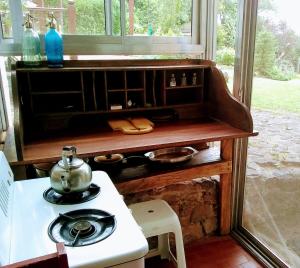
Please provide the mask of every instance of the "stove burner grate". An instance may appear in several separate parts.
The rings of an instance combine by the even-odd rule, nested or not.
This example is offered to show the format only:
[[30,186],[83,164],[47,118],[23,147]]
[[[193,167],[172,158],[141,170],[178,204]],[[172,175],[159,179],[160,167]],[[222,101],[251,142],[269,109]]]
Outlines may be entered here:
[[52,188],[47,189],[43,194],[44,199],[49,202],[55,204],[64,205],[77,204],[86,202],[91,200],[98,196],[100,192],[100,188],[97,184],[92,183],[89,188],[85,191],[80,193],[75,193],[67,194],[63,195],[58,193]]
[[89,221],[85,220],[81,220],[77,222],[76,222],[72,228],[71,227],[70,234],[74,237],[78,236],[81,238],[85,238],[90,236],[94,234],[96,230],[95,226],[90,223]]
[[82,246],[93,244],[105,239],[113,233],[116,227],[116,221],[115,216],[105,211],[94,209],[81,209],[68,212],[64,214],[60,214],[48,227],[48,235],[55,243],[62,242],[67,246],[77,247]]

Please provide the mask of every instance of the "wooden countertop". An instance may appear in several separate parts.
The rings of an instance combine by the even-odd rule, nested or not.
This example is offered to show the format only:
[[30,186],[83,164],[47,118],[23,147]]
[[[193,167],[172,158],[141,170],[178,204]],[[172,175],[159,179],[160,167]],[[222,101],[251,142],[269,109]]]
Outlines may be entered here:
[[140,135],[125,135],[117,131],[114,132],[108,128],[104,129],[95,130],[81,134],[60,136],[35,141],[24,145],[23,160],[11,162],[10,165],[21,165],[56,161],[60,159],[62,147],[66,145],[73,145],[77,147],[77,152],[80,157],[91,157],[97,154],[122,153],[142,152],[162,148],[178,146],[187,146],[203,142],[219,141],[227,139],[247,137],[258,135],[255,132],[251,133],[235,128],[223,122],[213,120],[201,121],[181,121],[169,123],[164,123],[156,124],[153,132]]

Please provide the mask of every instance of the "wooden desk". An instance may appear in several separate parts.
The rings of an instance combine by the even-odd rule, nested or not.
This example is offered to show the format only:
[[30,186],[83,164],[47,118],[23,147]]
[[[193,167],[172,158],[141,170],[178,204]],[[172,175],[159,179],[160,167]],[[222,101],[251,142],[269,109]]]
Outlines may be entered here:
[[[146,188],[159,186],[203,176],[220,175],[220,224],[221,234],[228,234],[230,229],[232,174],[232,163],[235,139],[254,136],[252,119],[249,110],[231,95],[222,74],[211,61],[199,60],[134,60],[116,61],[65,61],[64,68],[48,69],[45,61],[40,68],[26,68],[20,61],[12,69],[12,81],[14,98],[15,130],[17,158],[10,160],[11,165],[28,165],[59,160],[63,145],[75,145],[80,157],[92,157],[98,154],[127,153],[134,153],[150,151],[161,148],[180,146],[188,146],[208,142],[220,141],[220,148],[217,153],[211,148],[201,151],[195,162],[180,169],[164,171],[127,182],[119,182],[117,186],[121,192],[139,191]],[[166,111],[172,111],[178,119],[163,123],[155,122],[154,132],[137,136],[113,132],[106,123],[109,118],[140,116],[150,117]],[[175,76],[177,83],[175,87],[170,86],[170,79]],[[114,111],[110,108],[116,103],[122,110]],[[184,73],[188,83],[179,83]],[[85,120],[90,121],[91,125],[76,124]],[[196,75],[196,83],[191,80]],[[136,103],[135,107],[130,106],[132,102]]]

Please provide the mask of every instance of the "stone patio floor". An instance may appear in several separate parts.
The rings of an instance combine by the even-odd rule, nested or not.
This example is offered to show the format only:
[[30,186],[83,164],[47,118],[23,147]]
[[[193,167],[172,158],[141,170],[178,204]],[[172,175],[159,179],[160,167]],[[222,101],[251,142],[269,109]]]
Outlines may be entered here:
[[254,129],[259,132],[259,136],[249,139],[248,160],[247,178],[245,188],[244,222],[243,225],[276,253],[286,262],[292,267],[300,267],[300,157],[300,115],[288,113],[275,113],[270,111],[252,110],[252,114],[254,123]]

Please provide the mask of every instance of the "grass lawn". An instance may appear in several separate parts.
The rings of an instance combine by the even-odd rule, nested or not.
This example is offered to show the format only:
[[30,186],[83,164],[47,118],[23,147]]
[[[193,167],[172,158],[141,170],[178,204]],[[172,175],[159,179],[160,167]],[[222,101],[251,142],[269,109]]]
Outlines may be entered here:
[[[287,81],[281,81],[260,77],[254,77],[253,82],[252,103],[252,107],[265,110],[270,110],[276,112],[291,112],[300,114],[300,75],[298,74],[293,80]],[[222,70],[226,71],[229,76],[228,86],[231,92],[232,91],[233,77],[233,67],[227,66],[220,66]]]
[[295,79],[288,81],[281,81],[273,80],[265,78],[258,77],[254,77],[253,83],[252,102],[252,106],[259,109],[265,109],[275,111],[285,111],[299,113],[300,115],[300,76],[298,75]]

